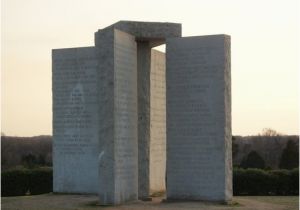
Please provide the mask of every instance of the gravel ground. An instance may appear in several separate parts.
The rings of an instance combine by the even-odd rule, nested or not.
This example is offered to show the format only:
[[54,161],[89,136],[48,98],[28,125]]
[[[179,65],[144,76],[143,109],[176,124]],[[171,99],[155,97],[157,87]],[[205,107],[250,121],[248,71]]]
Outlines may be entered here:
[[227,205],[205,202],[162,202],[163,197],[156,197],[151,201],[140,201],[129,203],[125,205],[115,206],[101,206],[97,205],[97,196],[93,195],[67,195],[46,194],[42,195],[11,197],[1,197],[1,209],[4,210],[94,210],[98,209],[113,210],[298,210],[299,202],[299,197],[295,196],[252,196],[234,197],[232,204]]

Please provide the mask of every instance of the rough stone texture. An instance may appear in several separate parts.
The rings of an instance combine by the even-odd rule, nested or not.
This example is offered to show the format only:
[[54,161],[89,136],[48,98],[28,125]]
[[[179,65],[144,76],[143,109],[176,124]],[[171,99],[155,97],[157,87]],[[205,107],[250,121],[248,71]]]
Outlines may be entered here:
[[223,35],[215,36],[184,38],[171,38],[181,36],[181,25],[174,23],[120,21],[95,33],[95,47],[75,49],[57,50],[53,51],[53,92],[54,180],[54,191],[61,192],[95,193],[99,188],[99,198],[101,204],[118,204],[128,201],[147,197],[153,192],[164,190],[165,152],[165,67],[165,54],[155,51],[151,52],[151,48],[164,43],[166,38],[170,38],[167,45],[168,55],[168,132],[168,195],[168,199],[188,199],[227,200],[231,198],[231,147],[230,48],[229,37]]
[[[160,22],[149,22],[129,21],[120,21],[116,23],[104,29],[104,30],[108,28],[113,28],[121,30],[135,36],[136,40],[139,41],[151,41],[151,47],[157,46],[163,44],[164,44],[166,38],[177,37],[181,37],[181,24],[176,23]],[[97,33],[96,31],[95,37],[97,37],[97,34],[102,32],[101,31],[100,29]]]
[[165,54],[155,50],[151,50],[150,43],[148,42],[137,42],[138,50],[138,128],[138,142],[139,148],[138,152],[139,160],[139,198],[142,199],[148,198],[152,193],[164,190],[165,188],[165,144],[166,139],[165,134],[160,132],[165,132],[165,71]]
[[[150,105],[151,101],[150,96],[150,82],[151,54],[151,48],[158,45],[165,43],[166,38],[173,37],[181,37],[181,24],[173,23],[149,22],[125,21],[120,21],[95,33],[96,46],[98,37],[104,31],[115,29],[121,30],[134,36],[137,44],[138,93],[138,151],[139,172],[138,186],[139,192],[138,198],[143,199],[149,197],[152,192],[159,190],[163,190],[162,188],[165,178],[163,174],[165,174],[164,167],[162,162],[165,160],[164,153],[160,151],[155,152],[155,148],[161,150],[163,146],[157,146],[158,136],[151,145],[150,129],[151,131],[150,118],[151,112]],[[152,162],[160,160],[163,161],[157,165],[149,163],[152,156]],[[156,131],[152,131],[152,134],[156,135]],[[162,123],[157,120],[157,124]],[[154,126],[157,131],[158,126]],[[151,173],[150,167],[153,168]],[[161,168],[162,171],[158,172]],[[151,147],[153,145],[153,150]]]
[[57,49],[52,51],[52,64],[53,82],[52,86],[53,94],[53,167],[54,175],[53,192],[76,193],[98,193],[98,173],[96,169],[98,164],[97,162],[98,150],[98,123],[97,80],[97,61],[94,47],[85,47],[83,48]]
[[[162,166],[156,167],[150,160],[164,159],[164,157],[155,157],[161,153],[151,149],[150,129],[150,89],[151,47],[164,43],[167,37],[181,37],[181,24],[173,23],[120,21],[95,33],[95,43],[97,47],[59,50],[54,50],[53,57],[53,119],[54,153],[54,189],[58,192],[91,193],[97,193],[99,186],[105,186],[106,192],[100,192],[100,197],[104,203],[118,203],[128,199],[129,194],[123,195],[124,183],[119,183],[117,175],[123,166],[128,169],[126,173],[136,168],[118,162],[124,161],[124,158],[119,158],[117,154],[123,155],[122,150],[128,147],[118,146],[124,143],[118,140],[123,138],[129,138],[127,131],[134,131],[131,127],[127,128],[123,123],[131,113],[126,115],[122,112],[118,118],[118,106],[126,100],[132,109],[136,101],[132,100],[130,94],[124,94],[128,85],[136,85],[136,79],[134,83],[126,77],[135,78],[123,69],[128,63],[130,55],[138,61],[139,85],[134,89],[138,92],[139,116],[138,122],[139,138],[139,180],[134,180],[134,175],[130,176],[133,182],[139,182],[140,197],[148,197],[155,187],[150,187],[151,174],[156,177],[152,180],[158,180],[157,170]],[[118,29],[131,34],[130,43],[138,48],[128,53],[128,49],[120,49],[119,45],[123,45],[123,39],[127,40]],[[72,101],[66,101],[71,87],[75,91]],[[75,95],[82,90],[82,85],[87,93],[84,97]],[[131,154],[135,155],[137,149],[134,144]],[[80,109],[84,109],[84,116],[78,115]],[[134,164],[136,160],[132,157],[127,157],[129,162],[129,158]],[[60,69],[67,73],[62,76]],[[76,83],[79,78],[81,85]],[[125,109],[122,105],[119,110]],[[150,166],[156,169],[150,170]],[[117,196],[117,192],[123,192]],[[118,36],[123,37],[120,41]],[[87,72],[89,76],[85,79]],[[135,184],[130,184],[134,188]],[[122,189],[117,189],[120,185]],[[121,89],[118,84],[122,85]]]
[[151,50],[151,62],[150,85],[150,135],[150,139],[149,176],[149,182],[150,194],[157,192],[164,191],[165,189],[165,182],[166,160],[166,92],[165,85],[166,87],[165,74],[165,53],[155,50]]
[[139,173],[138,178],[139,176],[138,185],[139,183],[138,198],[143,199],[149,197],[149,166],[150,144],[150,82],[151,48],[148,42],[139,42],[137,45],[137,50],[138,74],[138,151]]
[[167,64],[166,76],[167,86],[167,199],[194,200],[205,200],[226,201],[231,199],[232,195],[232,171],[231,148],[231,101],[230,60],[230,37],[225,35],[214,35],[212,36],[206,36],[179,38],[172,38],[167,40],[166,58]]
[[137,199],[138,191],[138,172],[137,111],[137,54],[136,43],[133,36],[115,29],[111,28],[101,32],[96,40],[97,58],[102,62],[99,62],[99,87],[100,93],[99,97],[100,117],[100,134],[100,150],[98,159],[99,163],[99,197],[100,203],[105,205],[112,204],[119,204],[128,201]]

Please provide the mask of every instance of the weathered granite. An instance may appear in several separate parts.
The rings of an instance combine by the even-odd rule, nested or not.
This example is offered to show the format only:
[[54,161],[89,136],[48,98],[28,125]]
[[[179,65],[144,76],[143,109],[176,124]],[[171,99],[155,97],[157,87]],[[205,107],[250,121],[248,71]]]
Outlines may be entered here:
[[214,35],[210,36],[189,37],[181,38],[173,38],[167,39],[166,48],[166,56],[167,68],[166,72],[167,94],[167,199],[192,200],[203,200],[226,201],[231,199],[232,195],[232,171],[231,148],[231,92],[230,69],[230,37],[225,35]]
[[166,38],[177,37],[181,37],[181,24],[177,23],[161,22],[151,22],[131,21],[120,21],[116,23],[103,29],[97,30],[99,31],[95,33],[96,40],[97,39],[97,35],[102,31],[100,30],[104,30],[108,28],[114,28],[128,33],[134,36],[137,41],[145,41],[149,42],[150,40],[151,47],[154,47],[165,43]]
[[[167,37],[181,37],[181,24],[172,23],[120,21],[95,33],[95,47],[57,50],[53,50],[53,104],[54,168],[54,190],[58,192],[85,193],[98,193],[98,186],[116,186],[113,168],[101,172],[101,166],[99,169],[98,159],[105,162],[105,167],[118,167],[114,162],[109,162],[115,159],[115,148],[111,145],[117,138],[106,138],[113,136],[115,127],[120,120],[115,118],[116,110],[112,109],[115,102],[119,100],[113,92],[117,89],[115,79],[117,71],[116,67],[117,60],[126,59],[127,52],[116,58],[117,47],[113,37],[117,37],[113,31],[119,29],[130,34],[137,46],[137,51],[139,55],[135,55],[138,64],[138,102],[139,106],[137,110],[139,114],[138,122],[139,144],[139,181],[140,197],[147,198],[156,187],[150,187],[152,174],[158,179],[157,175],[151,172],[150,168],[156,165],[151,166],[151,153],[155,154],[156,159],[164,160],[163,156],[156,156],[161,154],[150,148],[151,144],[151,126],[156,126],[154,122],[150,122],[151,108],[150,109],[151,98],[150,76],[151,70],[151,47],[164,43]],[[81,81],[86,93],[82,100],[66,102],[68,95],[66,88],[70,91],[70,87],[78,88],[77,80]],[[85,105],[76,106],[76,110],[85,106],[85,115],[82,117],[72,110],[72,103],[81,103]],[[102,153],[104,149],[111,152],[107,152],[105,157]],[[103,67],[112,70],[101,71]],[[66,136],[73,132],[72,137]],[[91,67],[91,57],[94,61]],[[116,202],[115,198],[109,202]],[[114,194],[114,191],[105,193]],[[92,72],[86,77],[87,72]],[[90,152],[84,152],[89,148]],[[160,176],[162,183],[164,178]],[[123,75],[124,71],[118,74]],[[62,75],[63,71],[67,73]],[[160,174],[164,173],[162,169]]]
[[138,141],[139,148],[138,152],[139,158],[139,198],[143,200],[148,198],[151,194],[165,190],[165,184],[166,144],[165,103],[165,54],[156,50],[152,50],[148,42],[138,42],[138,112],[138,126],[139,130],[138,135],[139,143]]
[[99,62],[99,88],[100,92],[99,99],[100,128],[99,132],[100,138],[99,151],[99,200],[102,205],[119,204],[127,201],[136,200],[138,195],[138,164],[137,119],[137,54],[136,43],[133,36],[124,32],[111,28],[100,32],[97,41],[97,58],[103,62]]
[[[181,25],[174,23],[120,21],[95,33],[95,47],[53,50],[53,136],[54,188],[54,192],[89,193],[99,193],[99,200],[102,205],[119,204],[128,201],[148,198],[152,193],[165,190],[166,146],[166,132],[167,134],[167,199],[218,200],[226,201],[231,199],[232,193],[231,132],[230,59],[230,37],[223,35],[181,38]],[[151,49],[153,47],[164,43],[167,38],[167,72],[165,81],[165,54]],[[166,127],[166,106],[165,101],[166,81],[167,85],[167,130]]]
[[[155,149],[151,149],[151,145],[158,149],[162,149],[159,147],[155,147],[156,144],[151,144],[152,139],[150,135],[151,131],[151,126],[150,117],[152,110],[150,107],[151,99],[151,93],[150,80],[152,56],[151,51],[152,47],[165,43],[166,38],[173,37],[181,37],[181,24],[175,23],[147,22],[129,21],[120,21],[95,33],[95,42],[96,46],[102,47],[97,41],[97,38],[102,31],[114,29],[118,29],[126,32],[134,36],[137,44],[137,56],[138,88],[138,146],[139,178],[138,182],[139,186],[139,199],[147,199],[152,192],[159,191],[166,189],[162,185],[165,179],[161,174],[166,173],[163,171],[154,173],[150,172],[150,167],[156,168],[153,163],[151,167],[150,159],[151,156],[158,155],[155,159],[165,160],[165,153],[161,152],[156,152]],[[156,180],[155,183],[159,183],[160,187],[156,186],[151,188],[151,180]],[[157,172],[160,168],[164,171],[164,166],[161,162],[155,170]],[[165,124],[158,121],[156,121],[155,124]],[[152,175],[156,177],[152,179]],[[152,124],[154,124],[153,120]]]
[[151,48],[148,42],[139,42],[137,46],[138,64],[138,150],[139,172],[138,179],[139,187],[138,193],[140,199],[144,199],[149,197],[149,169],[150,147],[150,100],[150,83],[151,61]]
[[96,58],[95,47],[86,47],[82,48],[58,49],[52,51],[52,72],[53,110],[53,181],[53,192],[76,193],[98,193],[98,173],[96,169],[98,164],[97,162],[98,150],[98,112],[97,89],[97,69],[98,61]]
[[155,50],[151,50],[151,61],[150,84],[150,142],[149,149],[150,147],[149,162],[149,193],[150,195],[157,192],[165,191],[165,183],[166,161],[166,88],[165,73],[166,69],[165,62],[165,53]]

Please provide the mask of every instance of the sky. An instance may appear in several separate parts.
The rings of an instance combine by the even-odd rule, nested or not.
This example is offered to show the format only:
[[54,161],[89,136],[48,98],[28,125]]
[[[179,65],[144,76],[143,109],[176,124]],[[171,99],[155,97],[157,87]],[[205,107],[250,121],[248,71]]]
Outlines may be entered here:
[[1,0],[1,131],[6,135],[24,136],[45,135],[52,135],[51,53],[51,49],[60,48],[94,46],[94,32],[120,20],[171,22],[182,23],[182,36],[189,36],[220,34],[226,34],[231,35],[232,83],[232,135],[255,135],[261,132],[263,128],[271,128],[281,133],[290,135],[299,133],[299,91],[298,87],[299,79],[299,4],[297,0],[253,0],[249,1],[233,0],[186,0],[182,1],[169,0],[70,0]]

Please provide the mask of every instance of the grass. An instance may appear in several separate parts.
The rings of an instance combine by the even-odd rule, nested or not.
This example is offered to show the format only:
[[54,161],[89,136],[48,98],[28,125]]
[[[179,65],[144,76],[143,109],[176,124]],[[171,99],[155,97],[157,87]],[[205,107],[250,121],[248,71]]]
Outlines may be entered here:
[[299,196],[247,196],[248,199],[252,199],[257,201],[269,203],[278,205],[282,205],[292,207],[298,207],[299,205]]
[[152,201],[143,202],[141,201],[115,206],[98,206],[98,195],[72,195],[50,194],[44,194],[42,195],[10,197],[1,197],[1,210],[17,210],[21,209],[48,210],[91,210],[98,209],[121,210],[198,210],[254,210],[263,210],[267,209],[278,210],[297,210],[299,205],[299,196],[238,196],[234,197],[233,201],[228,204],[224,205],[205,202],[193,202],[185,201],[187,202],[162,203],[161,201],[164,197],[154,197]]

